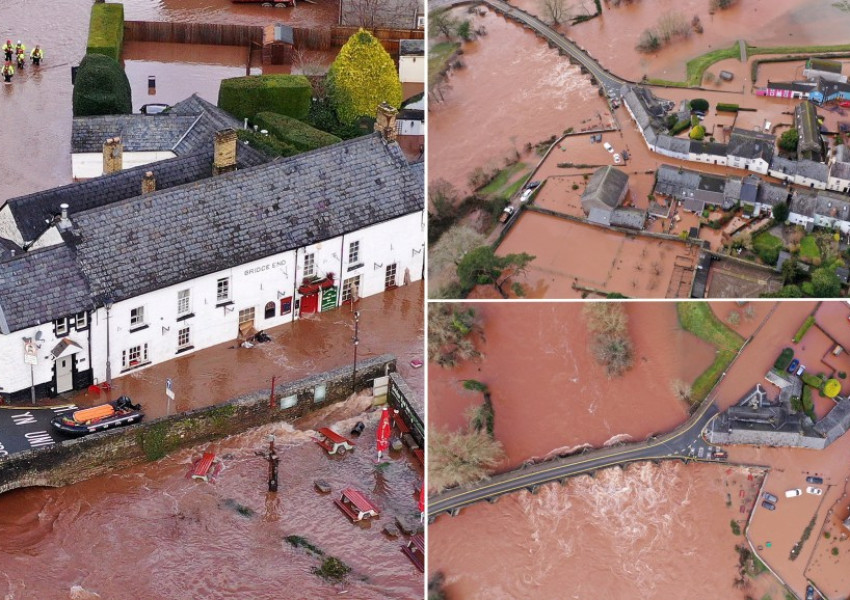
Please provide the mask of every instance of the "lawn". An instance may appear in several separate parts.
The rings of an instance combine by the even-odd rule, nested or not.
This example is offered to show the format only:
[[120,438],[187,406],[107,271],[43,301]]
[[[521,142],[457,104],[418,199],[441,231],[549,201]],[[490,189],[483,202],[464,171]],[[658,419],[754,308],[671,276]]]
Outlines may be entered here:
[[428,51],[428,61],[429,87],[433,86],[439,79],[441,73],[444,69],[448,60],[460,46],[460,43],[454,42],[443,42],[430,47]]
[[[525,173],[527,165],[521,162],[517,162],[503,169],[485,186],[480,191],[484,194],[500,197],[509,198],[518,190],[525,178]],[[523,175],[514,179],[519,173],[523,173]]]
[[811,235],[807,235],[801,240],[800,247],[800,257],[809,261],[820,258],[821,254],[815,236]]
[[692,397],[694,404],[702,401],[710,392],[734,358],[744,342],[743,338],[725,325],[714,315],[708,303],[702,302],[681,302],[677,305],[679,321],[683,328],[711,344],[718,350],[714,361],[694,382],[692,386]]
[[783,241],[778,237],[773,235],[768,232],[763,232],[753,238],[753,249],[762,259],[766,264],[775,264],[778,259],[778,255],[783,246]]

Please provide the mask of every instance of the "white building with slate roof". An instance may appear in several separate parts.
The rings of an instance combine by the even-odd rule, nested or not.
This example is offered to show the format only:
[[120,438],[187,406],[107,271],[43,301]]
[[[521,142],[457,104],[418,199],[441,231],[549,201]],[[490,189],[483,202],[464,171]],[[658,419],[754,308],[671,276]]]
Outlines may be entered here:
[[[137,170],[124,171],[82,183],[10,201],[10,207],[0,217],[0,306],[0,399],[27,400],[33,382],[39,395],[52,395],[106,381],[182,355],[294,321],[305,314],[324,311],[422,278],[424,266],[424,164],[408,162],[395,143],[376,133],[288,158],[268,162],[240,159],[234,136],[220,136],[225,147],[216,149],[212,177],[197,168],[198,176],[185,181],[165,173],[176,166],[168,161],[148,166],[152,174],[168,181],[166,189],[145,188]],[[57,215],[56,200],[69,206]],[[132,187],[114,191],[111,185]]]

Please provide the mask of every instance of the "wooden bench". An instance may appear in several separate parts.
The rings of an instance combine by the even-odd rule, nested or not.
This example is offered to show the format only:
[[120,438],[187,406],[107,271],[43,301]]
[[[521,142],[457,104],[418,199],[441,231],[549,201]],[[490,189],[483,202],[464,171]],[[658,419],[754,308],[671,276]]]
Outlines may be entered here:
[[114,414],[114,408],[108,404],[98,406],[76,411],[73,414],[73,418],[77,423],[82,423],[99,420]]

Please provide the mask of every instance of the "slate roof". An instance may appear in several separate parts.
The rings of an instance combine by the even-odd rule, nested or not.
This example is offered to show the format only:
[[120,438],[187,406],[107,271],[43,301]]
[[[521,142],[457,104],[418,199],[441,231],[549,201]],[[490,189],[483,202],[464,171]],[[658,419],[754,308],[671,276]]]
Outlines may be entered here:
[[779,156],[775,156],[772,160],[770,166],[770,171],[780,172],[786,175],[790,178],[793,178],[796,174],[798,166],[797,161]]
[[606,166],[596,170],[590,179],[581,197],[582,208],[589,214],[592,208],[611,209],[616,208],[621,200],[624,191],[628,186],[628,174],[612,166]]
[[847,198],[836,194],[821,192],[817,194],[814,212],[815,214],[844,221],[850,220],[850,203]]
[[[182,116],[197,116],[197,120],[191,128],[172,150],[178,155],[196,151],[200,148],[205,148],[214,137],[215,132],[228,128],[241,129],[243,124],[237,119],[225,111],[201,98],[196,93],[188,98],[172,106],[166,114]],[[254,164],[260,164],[264,161],[261,153],[254,151]],[[245,160],[252,160],[247,156],[247,152]]]
[[689,152],[693,154],[705,154],[711,156],[726,157],[728,152],[727,145],[719,142],[702,141],[692,140],[689,144]]
[[775,136],[757,131],[752,131],[735,128],[730,135],[730,139],[728,145],[728,155],[753,160],[761,158],[766,162],[770,163],[774,153],[775,143]]
[[813,218],[815,213],[815,209],[817,202],[817,195],[805,193],[795,190],[792,194],[792,198],[789,207],[791,212],[806,217]]
[[724,190],[724,199],[722,208],[725,210],[729,210],[740,201],[741,197],[742,184],[742,180],[737,178],[729,177],[728,176]]
[[[210,136],[205,151],[140,166],[89,180],[10,199],[3,210],[10,210],[24,241],[33,242],[51,226],[50,221],[61,212],[60,205],[66,202],[69,206],[69,215],[128,198],[141,195],[141,182],[146,172],[151,171],[155,174],[157,191],[212,177],[213,140]],[[268,161],[264,156],[248,146],[237,144],[237,167],[242,169]]]
[[594,207],[590,209],[587,220],[591,223],[607,227],[611,225],[611,219],[612,211],[607,208],[602,208]]
[[769,184],[762,182],[758,190],[757,197],[757,201],[763,205],[768,205],[772,207],[786,202],[789,192],[788,188],[780,185]]
[[21,254],[12,259],[0,264],[0,331],[4,334],[51,321],[90,308],[92,304],[89,295],[89,287],[74,257],[74,250],[62,244],[52,247]]
[[850,399],[845,398],[838,401],[835,407],[814,426],[816,432],[827,439],[827,443],[832,443],[844,434],[850,427]]
[[700,175],[698,172],[680,168],[665,164],[662,164],[657,171],[655,192],[664,195],[672,197],[679,200],[686,200],[693,197],[694,192],[698,187],[700,179]]
[[822,158],[823,150],[820,133],[820,126],[817,119],[817,112],[814,105],[808,101],[802,101],[795,109],[795,120],[799,138],[797,149],[798,160],[807,159],[819,161]]
[[797,161],[797,176],[801,176],[806,178],[815,180],[819,182],[826,183],[829,175],[829,167],[823,163],[805,159]]
[[246,169],[81,212],[71,217],[78,261],[96,298],[110,296],[117,301],[310,244],[423,210],[424,183],[422,162],[410,166],[396,144],[387,144],[375,133],[253,168]]
[[611,212],[610,225],[615,226],[641,230],[644,228],[647,216],[647,211],[642,209],[630,207],[618,208]]
[[687,139],[674,137],[665,134],[658,136],[656,144],[657,151],[665,151],[685,156],[689,155],[690,147],[690,141]]
[[850,163],[846,162],[834,162],[831,166],[829,172],[829,177],[845,180],[850,180]]
[[752,204],[757,201],[758,188],[761,181],[759,178],[752,176],[748,176],[743,179],[741,188],[740,201]]
[[809,93],[815,89],[817,85],[815,82],[778,82],[768,81],[767,88],[770,89],[785,89],[805,93]]

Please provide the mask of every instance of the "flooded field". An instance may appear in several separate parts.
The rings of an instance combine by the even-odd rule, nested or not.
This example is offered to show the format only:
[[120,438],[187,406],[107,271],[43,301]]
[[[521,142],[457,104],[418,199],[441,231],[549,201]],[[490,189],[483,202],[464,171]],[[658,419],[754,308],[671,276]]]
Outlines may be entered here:
[[504,600],[527,597],[550,598],[633,598],[636,589],[644,599],[679,598],[685,589],[688,597],[701,600],[760,598],[767,592],[781,599],[780,587],[765,574],[739,590],[733,585],[737,570],[736,544],[744,543],[743,537],[733,535],[729,523],[747,518],[739,509],[753,506],[760,482],[760,472],[746,469],[703,465],[637,463],[625,469],[608,469],[595,475],[572,478],[563,487],[553,483],[542,487],[535,496],[525,491],[501,498],[495,505],[481,503],[465,509],[456,517],[441,516],[429,528],[429,571],[444,571],[450,597]]
[[[488,34],[474,42],[464,44],[461,59],[465,66],[451,75],[442,101],[431,99],[429,107],[429,179],[443,178],[453,184],[464,195],[470,191],[469,176],[478,166],[487,170],[503,168],[506,160],[519,152],[525,160],[535,163],[538,159],[526,150],[527,143],[533,145],[572,128],[578,129],[593,122],[601,123],[606,106],[587,77],[539,39],[515,24],[487,11],[483,16],[474,16],[475,27],[484,26]],[[457,13],[467,19],[468,13]]]
[[[674,303],[628,303],[629,333],[635,347],[634,367],[625,376],[609,380],[588,349],[590,338],[580,303],[512,304],[473,304],[481,319],[486,341],[478,343],[484,358],[463,363],[455,370],[432,365],[429,374],[429,423],[439,429],[457,429],[465,424],[464,408],[481,402],[480,395],[462,389],[461,380],[476,379],[489,385],[495,412],[495,436],[504,444],[507,455],[505,469],[531,459],[539,459],[587,444],[597,447],[612,441],[645,439],[650,434],[671,429],[687,418],[686,405],[674,395],[670,385],[673,380],[692,381],[712,362],[715,349],[679,327]],[[517,331],[527,332],[517,337]]]
[[[417,494],[421,473],[407,454],[392,453],[387,468],[377,469],[373,459],[377,412],[363,412],[370,398],[354,398],[331,420],[321,423],[345,432],[359,419],[369,423],[354,452],[342,458],[328,456],[310,439],[312,424],[299,427],[284,423],[266,426],[196,449],[180,451],[160,461],[60,489],[29,488],[0,495],[0,526],[3,542],[0,552],[0,596],[9,600],[125,598],[275,599],[297,590],[300,598],[318,598],[345,594],[345,598],[416,600],[421,597],[422,576],[399,549],[407,538],[390,538],[380,531],[397,516],[418,521]],[[354,484],[377,504],[382,512],[378,520],[364,527],[351,524],[332,502],[341,489]],[[322,560],[284,541],[287,536],[299,536],[352,568],[344,583],[326,582],[312,573]],[[202,451],[213,451],[223,458],[224,468],[214,485],[189,479],[185,476]],[[275,435],[280,462],[278,494],[266,492],[267,462],[254,451],[268,451],[268,434]],[[315,478],[324,478],[335,491],[329,495],[318,494],[312,483]]]
[[659,298],[688,297],[698,254],[694,247],[678,241],[626,235],[604,228],[533,212],[524,212],[498,248],[498,255],[525,252],[537,257],[529,266],[526,274],[519,277],[529,298],[582,298],[588,293],[602,293],[618,292],[629,297]]
[[[651,78],[682,80],[685,75],[685,62],[710,50],[729,47],[740,39],[757,46],[845,44],[850,13],[840,8],[840,4],[827,0],[747,0],[712,15],[708,14],[709,3],[705,0],[657,0],[652,2],[623,2],[616,8],[605,2],[602,16],[569,28],[565,34],[590,51],[593,56],[617,75],[637,81],[645,74]],[[689,23],[696,14],[705,30],[702,34],[693,33],[686,39],[675,39],[657,53],[643,54],[633,51],[642,32],[648,28],[655,28],[662,15],[681,14]]]

